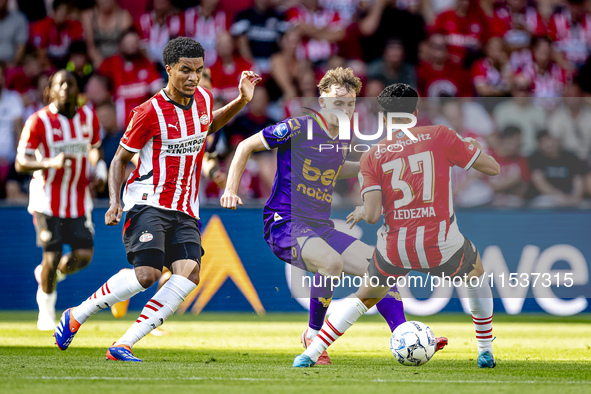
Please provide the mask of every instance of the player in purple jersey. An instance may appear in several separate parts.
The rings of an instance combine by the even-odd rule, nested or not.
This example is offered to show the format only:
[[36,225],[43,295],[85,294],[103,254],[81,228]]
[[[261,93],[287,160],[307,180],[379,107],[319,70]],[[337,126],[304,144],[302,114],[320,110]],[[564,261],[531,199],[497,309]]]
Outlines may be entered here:
[[[242,201],[236,194],[240,178],[252,153],[277,148],[277,170],[271,196],[267,202],[263,212],[264,222],[264,237],[274,254],[283,261],[302,269],[316,273],[311,292],[309,328],[302,334],[302,343],[306,348],[320,330],[333,293],[330,283],[319,286],[323,277],[338,277],[343,272],[360,277],[367,273],[368,261],[373,252],[372,248],[351,236],[336,230],[330,218],[333,189],[337,179],[355,177],[359,171],[359,163],[345,160],[351,141],[339,140],[336,115],[325,112],[332,109],[345,112],[351,118],[355,108],[356,97],[361,88],[361,82],[350,69],[337,68],[327,72],[318,85],[321,93],[319,102],[322,109],[320,122],[312,121],[313,131],[309,139],[307,127],[312,118],[307,116],[287,119],[252,136],[239,145],[230,167],[226,189],[220,204],[227,209],[236,209],[237,204],[242,205]],[[402,303],[395,287],[391,298],[384,298],[377,306],[392,330],[405,320]],[[324,353],[318,363],[330,364],[329,356]],[[320,149],[330,145],[337,145],[339,149]]]

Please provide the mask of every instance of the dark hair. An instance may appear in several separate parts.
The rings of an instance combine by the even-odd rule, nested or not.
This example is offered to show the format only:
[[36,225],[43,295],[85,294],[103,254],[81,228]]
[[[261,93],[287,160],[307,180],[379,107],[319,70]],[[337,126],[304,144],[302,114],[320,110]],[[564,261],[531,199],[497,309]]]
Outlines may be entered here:
[[517,135],[521,135],[521,130],[519,127],[515,126],[507,126],[499,135],[500,138],[507,138],[512,137]]
[[187,37],[179,37],[169,41],[163,51],[163,61],[164,65],[174,66],[178,62],[180,58],[204,58],[205,50],[199,42]]
[[0,60],[0,69],[5,75],[6,73],[7,67],[7,63],[3,61]]
[[412,113],[415,111],[418,101],[418,92],[409,85],[401,83],[397,83],[388,86],[378,95],[377,99],[380,106],[384,112],[397,112]]
[[60,6],[65,5],[69,7],[72,6],[72,0],[54,0],[52,7],[52,8],[55,12]]
[[546,130],[542,130],[538,132],[536,136],[537,141],[539,141],[543,138],[545,137],[549,137],[550,135],[548,131]]
[[54,77],[59,73],[62,72],[69,76],[72,76],[76,81],[79,93],[81,89],[82,84],[81,83],[81,79],[77,74],[66,69],[60,69],[50,76],[47,82],[47,85],[43,93],[43,104],[47,106],[50,102],[50,93],[52,86]]
[[536,48],[540,43],[545,42],[551,45],[552,41],[551,40],[548,36],[544,35],[537,35],[533,37],[532,37],[531,41],[530,46],[531,49]]
[[78,54],[82,54],[86,55],[87,53],[87,46],[85,42],[83,41],[73,41],[69,48],[69,55]]

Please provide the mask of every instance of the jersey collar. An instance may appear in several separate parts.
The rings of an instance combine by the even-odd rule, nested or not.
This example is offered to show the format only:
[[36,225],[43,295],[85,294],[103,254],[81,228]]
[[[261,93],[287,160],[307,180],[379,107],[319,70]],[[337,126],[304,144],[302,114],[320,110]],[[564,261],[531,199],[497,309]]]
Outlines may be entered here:
[[160,93],[164,99],[172,104],[177,107],[185,111],[188,111],[192,106],[194,101],[194,97],[191,97],[191,98],[188,104],[184,106],[176,102],[167,96],[163,89],[161,89]]

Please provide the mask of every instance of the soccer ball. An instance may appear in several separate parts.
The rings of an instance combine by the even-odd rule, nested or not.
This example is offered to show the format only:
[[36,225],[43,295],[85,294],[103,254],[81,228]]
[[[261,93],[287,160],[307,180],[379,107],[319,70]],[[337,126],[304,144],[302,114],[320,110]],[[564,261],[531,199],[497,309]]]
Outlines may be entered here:
[[416,321],[408,321],[398,326],[391,335],[390,346],[392,353],[399,363],[406,366],[419,366],[428,362],[434,354],[436,349],[436,339],[431,329],[423,323]]

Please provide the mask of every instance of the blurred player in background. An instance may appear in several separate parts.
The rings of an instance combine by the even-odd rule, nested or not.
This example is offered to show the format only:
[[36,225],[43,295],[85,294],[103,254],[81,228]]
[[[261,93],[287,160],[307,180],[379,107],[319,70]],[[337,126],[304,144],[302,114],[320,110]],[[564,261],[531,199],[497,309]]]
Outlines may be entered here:
[[[302,355],[295,357],[293,367],[313,367],[320,355],[364,313],[386,295],[395,278],[405,275],[412,270],[439,276],[464,278],[469,299],[469,305],[475,327],[479,354],[477,363],[480,368],[494,368],[496,364],[492,349],[492,326],[493,304],[492,293],[486,277],[479,254],[474,245],[460,233],[453,207],[450,174],[451,167],[458,166],[467,170],[473,168],[487,175],[494,176],[499,174],[500,168],[497,162],[481,150],[477,140],[463,138],[447,126],[435,125],[408,129],[418,140],[413,142],[402,130],[396,135],[399,141],[384,139],[363,155],[360,164],[361,194],[365,203],[348,216],[347,222],[354,224],[363,220],[370,224],[376,224],[384,213],[384,224],[378,232],[377,245],[369,266],[369,276],[378,278],[380,286],[361,286],[356,294],[337,308],[326,321],[317,337]],[[418,93],[407,84],[395,84],[389,86],[377,97],[384,114],[395,112],[417,115]],[[404,119],[395,119],[396,124],[410,123]]]
[[[311,117],[289,118],[254,135],[239,144],[229,171],[226,191],[221,198],[221,206],[235,210],[237,204],[242,205],[242,201],[236,194],[241,176],[252,153],[277,148],[277,171],[272,193],[264,209],[264,237],[274,254],[280,259],[301,269],[315,273],[310,298],[310,312],[309,327],[301,336],[302,345],[306,348],[316,336],[321,328],[334,291],[330,283],[331,278],[340,276],[342,272],[362,277],[367,271],[368,262],[373,249],[350,235],[337,231],[330,219],[333,188],[337,179],[356,177],[359,171],[359,162],[345,161],[351,142],[338,139],[339,128],[336,116],[325,110],[336,110],[345,112],[350,120],[355,109],[355,100],[361,89],[361,82],[350,69],[338,68],[328,71],[318,85],[321,95],[319,102],[321,107],[320,122],[313,122],[313,139],[307,140],[306,124]],[[386,298],[377,306],[392,330],[406,320],[397,290],[393,287],[392,291],[398,298]],[[328,355],[324,352],[318,363],[331,364]],[[334,149],[321,149],[332,144]],[[322,278],[329,278],[327,285]],[[315,193],[312,197],[308,189]],[[339,150],[333,146],[338,143]]]
[[[94,111],[87,107],[79,107],[77,101],[80,90],[78,80],[74,73],[61,69],[50,78],[44,96],[44,101],[50,104],[31,115],[25,125],[20,140],[15,166],[18,172],[35,172],[30,188],[29,211],[33,214],[38,243],[43,249],[43,262],[35,270],[35,276],[38,282],[37,299],[39,314],[37,326],[39,330],[53,330],[55,326],[56,283],[65,276],[73,273],[87,266],[93,257],[93,237],[94,229],[91,216],[93,207],[89,186],[91,182],[89,168],[99,163],[100,129],[99,121]],[[97,171],[98,178],[94,185],[98,190],[104,188],[107,172],[105,163],[101,160]],[[61,255],[63,244],[69,244],[73,252]]]
[[[125,209],[124,240],[129,263],[134,266],[134,270],[122,270],[113,276],[90,297],[78,306],[65,311],[54,334],[56,343],[61,350],[67,349],[81,325],[93,314],[118,302],[126,300],[150,287],[160,279],[164,265],[172,271],[171,277],[147,303],[136,321],[123,336],[108,349],[106,355],[107,360],[142,361],[131,353],[132,346],[171,316],[199,282],[200,264],[203,253],[198,225],[199,211],[199,181],[206,137],[221,128],[251,100],[255,86],[261,79],[256,73],[244,72],[239,85],[239,97],[220,109],[213,112],[213,98],[211,92],[199,86],[203,70],[204,50],[199,43],[189,38],[181,37],[170,41],[164,49],[163,59],[169,78],[167,86],[149,100],[134,109],[133,116],[112,162],[109,178],[110,207],[105,216],[105,223],[113,227],[118,224]],[[123,185],[126,167],[136,153],[140,153],[138,165],[125,184],[123,210],[120,200],[120,192]]]

